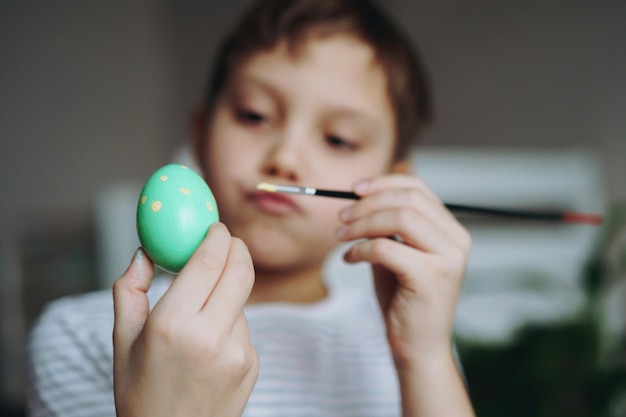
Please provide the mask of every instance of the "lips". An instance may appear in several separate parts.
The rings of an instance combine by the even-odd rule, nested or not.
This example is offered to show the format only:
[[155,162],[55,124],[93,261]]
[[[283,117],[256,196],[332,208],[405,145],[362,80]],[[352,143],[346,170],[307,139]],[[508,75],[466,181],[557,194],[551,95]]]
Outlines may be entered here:
[[288,214],[296,212],[300,210],[299,206],[292,197],[282,194],[263,191],[253,191],[250,195],[251,201],[260,209],[265,212],[272,214]]

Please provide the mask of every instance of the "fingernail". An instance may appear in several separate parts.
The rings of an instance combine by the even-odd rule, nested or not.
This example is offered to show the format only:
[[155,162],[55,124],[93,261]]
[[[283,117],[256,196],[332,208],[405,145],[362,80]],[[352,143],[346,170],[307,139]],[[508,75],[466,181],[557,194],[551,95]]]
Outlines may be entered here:
[[348,231],[348,227],[346,226],[341,226],[336,232],[336,237],[339,239],[341,239],[346,236]]
[[368,180],[362,180],[355,185],[354,190],[357,194],[361,194],[365,193],[368,189],[370,185],[370,181]]
[[144,278],[144,261],[143,250],[139,247],[136,252],[135,261],[137,264],[137,268],[139,277],[142,279]]

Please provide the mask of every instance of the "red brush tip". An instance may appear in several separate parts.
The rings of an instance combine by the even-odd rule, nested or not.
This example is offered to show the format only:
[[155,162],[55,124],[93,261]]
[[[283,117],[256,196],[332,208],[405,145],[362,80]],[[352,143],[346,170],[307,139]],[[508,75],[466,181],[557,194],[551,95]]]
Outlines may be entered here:
[[567,223],[583,223],[588,224],[599,225],[603,223],[603,217],[599,215],[578,213],[572,212],[564,212],[563,215],[563,221]]

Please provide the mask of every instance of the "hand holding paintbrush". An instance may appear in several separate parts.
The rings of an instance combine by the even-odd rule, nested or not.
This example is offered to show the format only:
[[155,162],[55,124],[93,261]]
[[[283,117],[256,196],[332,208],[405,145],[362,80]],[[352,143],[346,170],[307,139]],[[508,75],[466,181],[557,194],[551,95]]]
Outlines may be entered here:
[[[478,215],[497,216],[502,217],[556,222],[575,224],[583,224],[600,225],[603,221],[603,217],[595,214],[589,214],[566,211],[549,211],[509,209],[473,206],[447,203],[444,206],[453,212],[460,212]],[[342,191],[321,189],[292,185],[278,185],[262,182],[257,185],[257,189],[264,191],[315,196],[357,200],[361,198],[358,194],[350,191]]]

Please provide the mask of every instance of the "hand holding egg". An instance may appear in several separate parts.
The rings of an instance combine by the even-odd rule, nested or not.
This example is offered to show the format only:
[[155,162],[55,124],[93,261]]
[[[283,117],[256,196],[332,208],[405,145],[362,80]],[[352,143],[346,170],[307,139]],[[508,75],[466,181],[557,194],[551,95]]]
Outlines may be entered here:
[[[195,172],[181,165],[168,165],[156,171],[147,181],[140,196],[137,211],[137,229],[144,250],[137,251],[128,268],[113,286],[114,316],[113,341],[113,386],[117,416],[148,415],[154,417],[204,415],[241,416],[257,378],[259,366],[258,356],[250,340],[247,323],[243,310],[254,284],[255,274],[250,254],[242,240],[232,236],[225,225],[219,223],[214,197],[205,182]],[[148,293],[154,278],[153,263],[170,272],[179,273],[152,309]],[[143,260],[144,251],[152,261]]]
[[158,169],[146,182],[141,192],[137,208],[137,231],[140,242],[145,252],[156,265],[167,272],[178,273],[186,263],[205,237],[210,225],[220,219],[214,196],[203,178],[190,168],[177,164],[171,164]]

